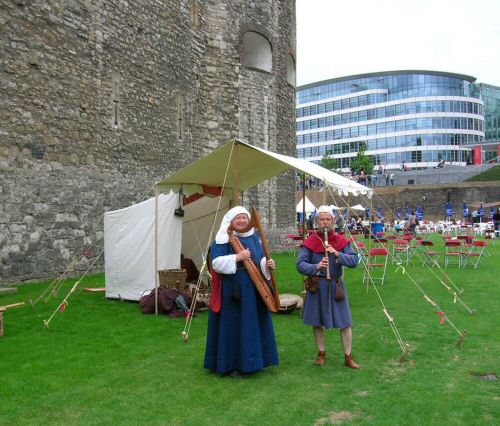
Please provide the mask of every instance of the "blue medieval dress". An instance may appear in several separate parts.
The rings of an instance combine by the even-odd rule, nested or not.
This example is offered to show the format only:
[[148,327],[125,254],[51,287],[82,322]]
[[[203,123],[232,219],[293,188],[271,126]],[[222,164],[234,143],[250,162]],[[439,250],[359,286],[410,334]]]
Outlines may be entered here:
[[[220,374],[225,374],[235,370],[244,373],[252,373],[279,363],[276,342],[271,314],[262,300],[242,262],[237,262],[235,274],[222,274],[221,299],[220,311],[216,313],[211,309],[209,313],[208,326],[204,367]],[[259,267],[264,254],[260,238],[257,233],[246,237],[238,237],[243,246],[250,249],[253,261]],[[218,244],[214,242],[211,247],[211,257],[213,262],[217,257],[236,254],[230,244]]]
[[[348,296],[343,277],[343,266],[354,268],[359,264],[359,257],[353,250],[350,244],[346,240],[345,245],[340,250],[332,244],[339,252],[339,256],[337,260],[334,255],[330,255],[330,282],[326,278],[326,271],[324,267],[318,274],[317,265],[325,255],[324,252],[316,252],[304,246],[300,248],[299,255],[297,261],[297,268],[300,273],[307,276],[318,276],[320,284],[318,290],[314,292],[307,291],[303,309],[303,321],[305,325],[317,326],[321,326],[327,329],[336,328],[343,329],[352,326],[352,318],[350,309]],[[335,300],[335,283],[339,277],[342,288],[345,296],[344,300],[340,301]]]

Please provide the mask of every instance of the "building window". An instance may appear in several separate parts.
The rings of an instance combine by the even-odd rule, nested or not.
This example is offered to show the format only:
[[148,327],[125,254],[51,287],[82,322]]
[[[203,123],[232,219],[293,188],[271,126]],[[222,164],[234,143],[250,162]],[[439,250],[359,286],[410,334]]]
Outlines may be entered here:
[[268,72],[272,72],[272,49],[270,41],[260,34],[252,31],[248,31],[243,36],[243,46],[242,51],[243,55],[242,60],[243,65]]

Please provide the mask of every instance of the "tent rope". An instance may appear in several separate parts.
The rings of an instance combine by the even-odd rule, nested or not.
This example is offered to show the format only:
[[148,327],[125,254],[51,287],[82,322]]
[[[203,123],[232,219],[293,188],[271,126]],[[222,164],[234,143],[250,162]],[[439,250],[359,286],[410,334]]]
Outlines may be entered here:
[[[443,319],[445,319],[450,325],[460,336],[459,340],[463,340],[465,336],[465,333],[459,331],[455,325],[444,312],[434,300],[431,304],[437,312],[439,312]],[[424,296],[425,300],[429,301],[430,299],[422,288],[413,278],[406,270],[400,262],[399,262],[397,267],[396,272],[401,269],[403,273],[410,281]],[[369,228],[370,236],[376,237],[370,227]],[[389,256],[391,256],[392,260],[397,260],[389,251]]]
[[[365,269],[367,276],[367,290],[369,285],[370,281],[375,291],[381,305],[383,309],[382,310],[387,319],[391,329],[403,353],[400,359],[401,362],[405,359],[409,349],[409,345],[405,343],[397,327],[393,317],[389,313],[380,293],[377,286],[370,276],[370,271],[366,262],[362,256],[361,261]],[[348,211],[354,212],[355,217],[359,218],[358,214],[352,210],[344,198],[339,194],[342,203],[348,207]],[[358,252],[362,252],[357,243],[350,232],[347,227],[348,233]],[[335,204],[337,204],[335,196],[328,186],[328,190]],[[369,250],[371,246],[371,237],[369,243]],[[342,214],[340,210],[338,214]],[[369,228],[371,232],[371,227],[369,227]]]
[[[200,270],[200,273],[190,307],[187,314],[184,328],[181,334],[186,344],[189,340],[189,334],[195,309],[198,296],[202,280],[202,274]],[[219,197],[216,210],[214,215],[214,219],[207,242],[205,253],[208,253],[213,237],[215,228],[215,224],[219,213],[222,200],[222,193]],[[226,183],[234,148],[234,144],[233,144],[230,151],[224,176],[222,184],[222,188],[225,188]],[[207,267],[205,260],[202,266],[202,270]]]
[[[50,326],[51,321],[55,315],[62,307],[67,305],[67,301],[70,296],[76,289],[81,282],[86,276],[104,252],[104,248],[97,254],[87,269],[80,277],[73,286],[69,292],[47,320],[43,320],[45,329],[48,330]],[[35,301],[31,303],[33,307],[54,284],[59,285],[59,287],[54,295],[54,298],[63,284],[64,276],[73,269],[74,265],[78,263],[83,253],[83,246],[79,252],[80,254],[78,258],[75,257],[61,275],[49,285]],[[152,191],[154,187],[151,187],[143,196],[140,202],[144,201]],[[97,224],[98,226],[104,218],[102,214]],[[129,210],[124,210],[121,217],[126,214]]]
[[[441,277],[436,273],[434,268],[431,267],[431,265],[425,265],[434,276],[439,280],[441,284],[443,284],[453,296],[455,301],[455,296],[456,294],[460,295],[463,294],[463,289],[458,288],[454,281],[449,277],[438,263],[434,260],[432,260],[433,264],[442,274],[446,280],[455,290],[455,292],[451,291],[451,289],[445,285],[442,281]],[[379,199],[386,209],[386,211],[390,211],[393,213],[391,210],[381,197],[377,193],[376,195]],[[476,311],[471,309],[459,298],[456,299],[472,314]],[[423,261],[423,255],[417,251],[416,254],[419,259]]]

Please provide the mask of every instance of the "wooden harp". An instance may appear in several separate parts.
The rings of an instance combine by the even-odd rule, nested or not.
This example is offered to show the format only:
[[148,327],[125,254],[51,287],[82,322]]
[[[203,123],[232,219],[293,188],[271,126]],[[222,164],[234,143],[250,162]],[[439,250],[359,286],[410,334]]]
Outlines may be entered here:
[[[280,305],[278,288],[274,273],[274,270],[270,270],[271,280],[267,281],[262,274],[260,268],[254,263],[252,259],[243,260],[243,263],[250,277],[267,308],[272,312],[278,312]],[[248,225],[242,232],[247,232],[254,227],[258,230],[265,253],[266,259],[270,259],[270,252],[266,237],[261,224],[258,212],[253,206],[252,209],[252,214]],[[237,254],[245,249],[237,237],[233,233],[234,229],[231,224],[228,229],[229,242]]]

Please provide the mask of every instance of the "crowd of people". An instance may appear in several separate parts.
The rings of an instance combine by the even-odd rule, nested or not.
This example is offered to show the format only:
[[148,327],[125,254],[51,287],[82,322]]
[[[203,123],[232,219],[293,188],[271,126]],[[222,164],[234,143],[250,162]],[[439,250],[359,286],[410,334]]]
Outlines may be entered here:
[[[395,186],[395,176],[394,172],[386,169],[385,166],[380,165],[375,173],[366,173],[363,169],[358,172],[352,171],[342,174],[347,178],[368,187],[391,186]],[[323,186],[323,181],[312,176],[309,176],[305,179],[305,184],[299,175],[296,178],[296,190],[303,190],[304,183],[306,190],[311,190],[316,189],[320,190]]]

